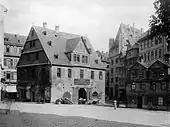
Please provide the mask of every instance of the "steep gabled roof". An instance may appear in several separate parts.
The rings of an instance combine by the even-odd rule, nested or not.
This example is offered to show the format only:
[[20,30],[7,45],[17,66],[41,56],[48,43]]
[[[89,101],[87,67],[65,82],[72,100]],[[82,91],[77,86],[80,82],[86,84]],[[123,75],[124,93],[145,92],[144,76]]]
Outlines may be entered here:
[[153,65],[158,62],[159,62],[166,66],[170,68],[170,65],[166,62],[160,59],[156,59],[158,60],[154,60],[150,65],[149,68],[153,66],[151,65]]
[[128,68],[131,69],[138,64],[142,66],[146,69],[149,67],[145,64],[140,62],[137,62],[130,67]]
[[[82,39],[80,35],[78,35],[67,33],[61,32],[57,32],[54,30],[49,29],[45,28],[45,29],[41,27],[37,26],[33,26],[33,28],[35,31],[39,39],[46,54],[51,64],[58,65],[70,65],[71,67],[71,64],[65,53],[68,52],[73,51],[75,48],[78,42]],[[83,37],[86,41],[87,42],[83,42],[87,49],[91,49],[90,60],[90,67],[100,69],[104,69],[104,64],[99,60],[98,64],[95,63],[95,61],[97,58],[99,59],[96,53],[87,37]],[[55,58],[54,55],[58,55],[58,59]],[[50,41],[51,42],[51,46],[47,43]],[[46,35],[43,34],[44,31],[46,31]]]

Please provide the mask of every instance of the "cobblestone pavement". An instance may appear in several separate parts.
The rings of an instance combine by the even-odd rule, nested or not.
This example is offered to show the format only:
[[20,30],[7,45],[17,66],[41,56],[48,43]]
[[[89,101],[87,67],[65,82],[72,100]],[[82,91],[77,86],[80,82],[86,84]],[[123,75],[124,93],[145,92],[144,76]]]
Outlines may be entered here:
[[[119,108],[115,110],[111,107],[94,106],[90,105],[65,105],[45,104],[24,103],[13,103],[11,106],[11,110],[19,110],[20,112],[20,119],[18,118],[19,123],[25,123],[29,124],[27,117],[32,118],[33,119],[30,121],[34,121],[34,125],[37,120],[39,121],[43,121],[47,118],[50,122],[50,119],[55,119],[59,122],[54,122],[55,124],[59,123],[64,120],[66,121],[59,126],[63,125],[63,127],[64,127],[65,122],[68,123],[70,124],[71,120],[75,121],[79,120],[78,119],[84,123],[90,123],[87,121],[90,121],[95,124],[98,124],[93,126],[95,126],[104,125],[102,126],[108,125],[106,126],[114,125],[118,125],[114,127],[119,127],[120,123],[116,123],[118,122],[130,123],[135,124],[139,124],[149,126],[149,125],[156,126],[169,127],[170,123],[170,113],[168,112],[163,112],[159,111],[155,112],[156,111],[150,111],[134,109],[127,109]],[[63,116],[76,116],[74,117],[69,117],[62,119]],[[136,125],[131,126],[133,125],[126,124],[127,127],[136,126]],[[73,124],[76,126],[80,126],[82,125],[77,123],[76,121],[77,125]],[[115,123],[116,122],[108,122],[108,119],[110,121],[118,121]],[[38,122],[37,125],[41,123],[43,124],[45,122]],[[101,120],[97,120],[99,122],[96,122],[96,119],[100,119]],[[17,113],[13,113],[14,117]],[[88,119],[82,118],[83,117],[87,117]],[[107,121],[100,121],[102,120],[107,120]],[[121,127],[124,127],[122,123]],[[42,115],[44,114],[49,114],[47,115]],[[77,116],[81,116],[82,117],[77,117]],[[89,119],[90,118],[95,118],[93,119]],[[77,119],[73,120],[73,118]],[[23,126],[27,126],[29,125],[25,125]],[[17,119],[17,117],[14,118]],[[46,127],[45,124],[44,127]],[[60,125],[55,125],[58,126]]]

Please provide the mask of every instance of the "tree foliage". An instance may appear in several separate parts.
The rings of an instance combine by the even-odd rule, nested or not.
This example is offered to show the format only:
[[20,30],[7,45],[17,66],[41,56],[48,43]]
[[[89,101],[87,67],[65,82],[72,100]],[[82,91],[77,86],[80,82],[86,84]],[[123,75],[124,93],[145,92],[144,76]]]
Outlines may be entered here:
[[156,11],[155,12],[152,16],[151,14],[150,20],[150,24],[149,22],[150,27],[150,31],[151,35],[155,36],[156,35],[161,35],[165,36],[168,41],[170,38],[170,0],[156,0],[154,3],[154,7]]

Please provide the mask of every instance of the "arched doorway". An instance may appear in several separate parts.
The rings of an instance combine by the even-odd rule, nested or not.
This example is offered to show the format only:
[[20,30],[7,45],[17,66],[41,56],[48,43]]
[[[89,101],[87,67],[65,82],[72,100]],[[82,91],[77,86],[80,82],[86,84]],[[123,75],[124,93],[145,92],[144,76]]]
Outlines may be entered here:
[[69,98],[67,99],[71,100],[71,96],[70,92],[66,91],[68,92],[64,92],[63,97],[64,98]]
[[82,98],[87,100],[87,93],[85,89],[84,88],[80,88],[78,94],[79,92],[78,96],[79,94],[79,98]]
[[92,95],[93,97],[97,97],[98,96],[98,92],[94,91]]

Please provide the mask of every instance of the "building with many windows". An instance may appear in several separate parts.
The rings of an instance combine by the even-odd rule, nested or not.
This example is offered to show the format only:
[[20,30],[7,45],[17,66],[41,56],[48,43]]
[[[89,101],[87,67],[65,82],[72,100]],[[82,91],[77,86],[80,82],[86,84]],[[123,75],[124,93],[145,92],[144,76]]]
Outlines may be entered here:
[[106,69],[105,80],[105,97],[108,101],[109,99],[109,54],[110,53],[106,52],[101,51],[103,52],[97,51],[95,52],[99,55],[98,56],[104,64]]
[[[15,93],[15,97],[17,93],[16,89],[17,81],[17,75],[16,66],[20,57],[21,53],[22,50],[26,39],[26,36],[18,35],[19,34],[4,33],[4,55],[3,66],[4,68],[2,72],[3,72],[3,76],[4,90],[10,94],[10,93],[14,93]],[[14,95],[12,94],[11,97],[13,96],[14,98]]]
[[54,30],[47,28],[47,23],[43,23],[43,27],[33,26],[30,31],[25,44],[24,48],[17,66],[18,82],[17,89],[20,95],[20,100],[25,101],[38,101],[42,99],[48,102],[55,102],[59,98],[63,97],[67,97],[75,103],[77,103],[79,98],[82,98],[88,100],[92,99],[93,95],[98,94],[102,102],[106,101],[105,100],[105,69],[104,65],[99,58],[96,53],[87,37],[82,36],[63,32],[59,32],[59,28],[57,25]]
[[126,85],[127,102],[127,106],[129,107],[144,108],[149,108],[153,107],[158,108],[164,110],[169,110],[170,106],[170,102],[169,98],[170,94],[170,90],[169,82],[170,84],[169,75],[169,68],[170,68],[168,56],[168,51],[169,47],[167,42],[163,36],[151,36],[148,31],[142,35],[138,41],[139,55],[138,62],[135,63],[129,68],[128,73]]
[[[134,45],[137,40],[137,38],[141,35],[142,31],[142,29],[140,30],[135,28],[134,25],[132,26],[121,23],[116,37],[115,39],[111,38],[109,41],[109,58],[110,62],[109,69],[110,73],[109,71],[109,96],[111,100],[114,99],[119,100],[121,96],[125,96],[125,80],[122,80],[123,77],[125,77],[124,70],[124,62],[126,54],[127,48],[130,46]],[[122,99],[121,101],[125,101],[123,98],[124,97],[121,97]],[[121,93],[122,95],[120,95]]]

